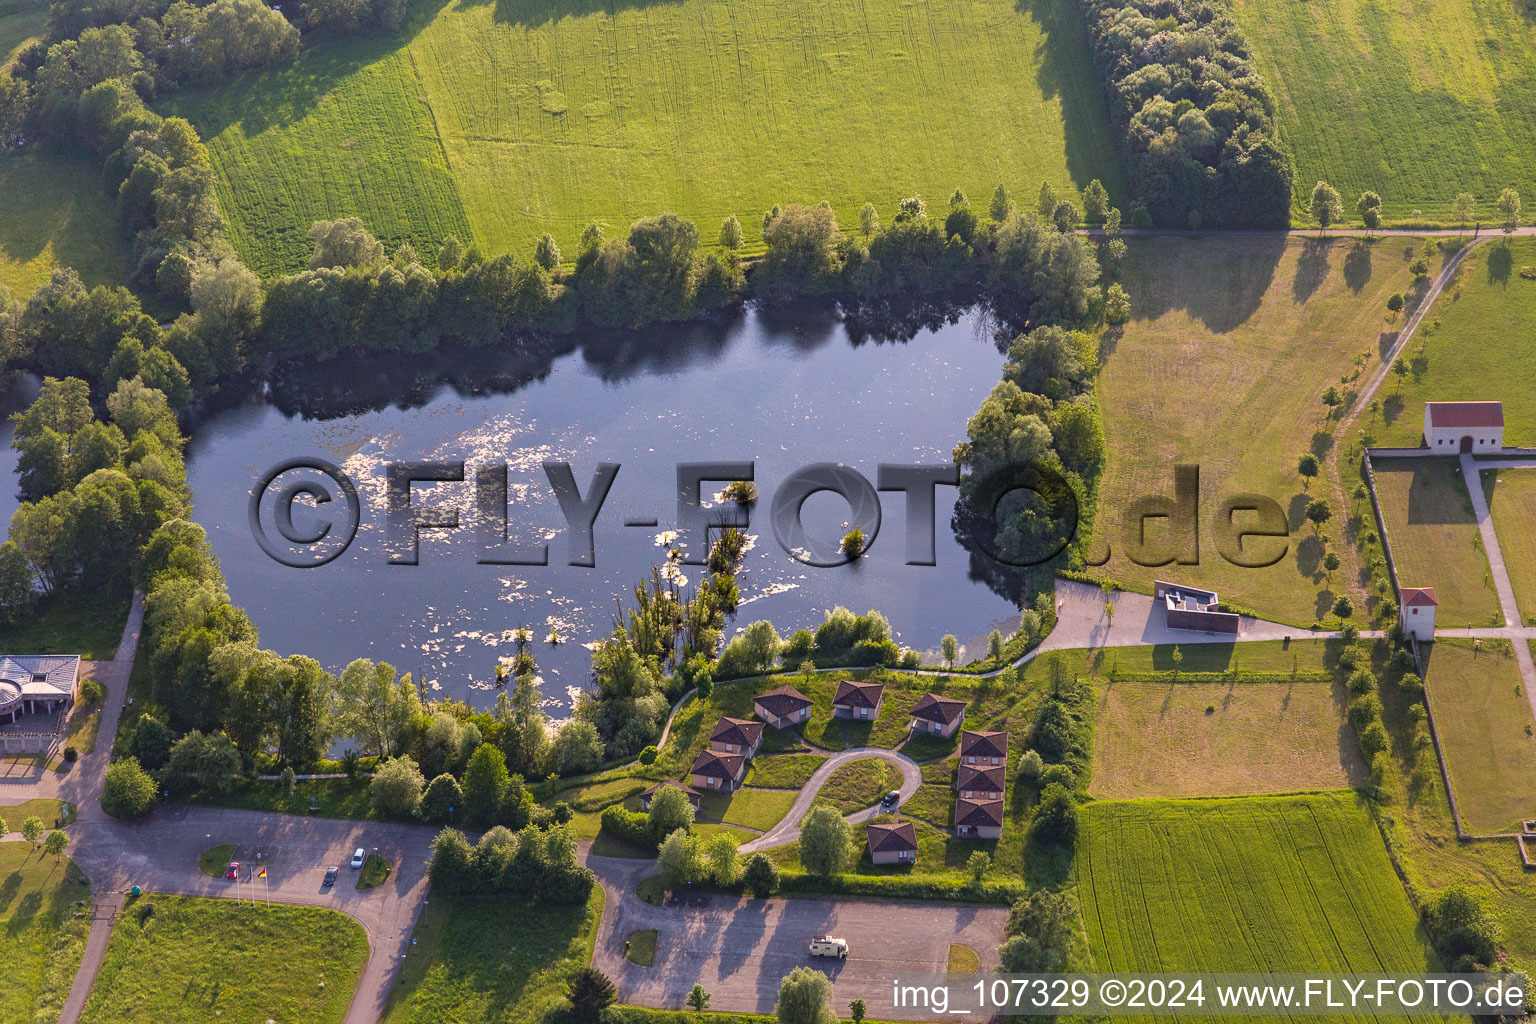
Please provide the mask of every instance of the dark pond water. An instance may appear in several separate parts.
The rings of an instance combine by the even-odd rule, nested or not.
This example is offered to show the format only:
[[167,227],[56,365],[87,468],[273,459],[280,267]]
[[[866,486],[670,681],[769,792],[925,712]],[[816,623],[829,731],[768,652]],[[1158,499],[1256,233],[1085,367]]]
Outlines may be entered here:
[[[338,362],[288,372],[262,399],[210,414],[195,425],[188,466],[197,520],[208,530],[236,603],[247,608],[270,649],[311,655],[333,670],[362,655],[417,673],[436,691],[487,705],[496,660],[512,652],[512,629],[530,627],[547,700],[557,712],[589,678],[589,646],[612,630],[618,604],[666,553],[675,519],[675,464],[682,462],[754,459],[761,496],[748,532],[753,539],[739,582],[744,601],[727,634],[758,618],[770,618],[782,633],[816,624],[835,605],[883,611],[901,644],[931,651],[950,632],[977,651],[991,628],[1013,629],[1017,608],[972,574],[971,557],[950,526],[955,489],[938,487],[936,566],[905,565],[905,502],[900,492],[882,494],[883,523],[876,541],[861,561],[832,569],[797,563],[776,544],[766,516],[776,486],[798,467],[825,461],[847,463],[874,482],[878,463],[945,463],[968,418],[999,377],[1001,358],[988,331],[973,314],[899,342],[867,341],[830,316],[783,323],[751,310],[732,324],[590,338],[567,350]],[[263,554],[248,527],[247,507],[254,484],[275,463],[296,456],[317,456],[341,466],[357,482],[363,512],[357,538],[338,558],[318,568],[289,568]],[[414,504],[461,507],[462,529],[422,533],[418,565],[388,565],[384,511],[384,466],[392,461],[463,460],[467,482],[415,485]],[[511,534],[549,542],[549,566],[477,565],[481,541],[473,531],[475,466],[499,460],[508,464]],[[599,461],[622,465],[594,528],[595,567],[568,566],[564,521],[540,464],[568,460],[584,494]],[[837,538],[851,514],[841,498],[823,492],[805,502],[804,523],[816,536]],[[317,509],[300,497],[293,517],[301,529],[341,502]],[[696,583],[704,567],[680,565],[681,582]],[[625,527],[625,520],[656,517],[656,527]],[[543,640],[553,629],[566,641],[556,646]]]

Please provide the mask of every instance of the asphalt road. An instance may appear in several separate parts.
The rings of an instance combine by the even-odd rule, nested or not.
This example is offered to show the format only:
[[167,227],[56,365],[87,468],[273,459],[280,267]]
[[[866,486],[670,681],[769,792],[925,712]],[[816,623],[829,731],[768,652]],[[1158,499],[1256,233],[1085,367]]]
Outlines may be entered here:
[[[771,1014],[782,977],[796,966],[812,966],[826,973],[834,984],[833,1006],[841,1012],[854,997],[866,999],[869,1017],[890,1019],[891,981],[896,974],[945,972],[951,943],[968,946],[980,956],[982,970],[994,969],[1007,915],[1007,908],[914,902],[800,898],[763,900],[697,893],[655,908],[635,894],[635,883],[655,869],[651,861],[588,856],[587,861],[604,885],[606,904],[592,963],[614,980],[622,1003],[680,1009],[695,982],[711,993],[711,1010]],[[655,928],[658,932],[656,961],[651,967],[637,966],[624,958],[624,942],[633,932]],[[848,940],[850,953],[846,961],[812,958],[806,949],[811,936],[829,933]]]

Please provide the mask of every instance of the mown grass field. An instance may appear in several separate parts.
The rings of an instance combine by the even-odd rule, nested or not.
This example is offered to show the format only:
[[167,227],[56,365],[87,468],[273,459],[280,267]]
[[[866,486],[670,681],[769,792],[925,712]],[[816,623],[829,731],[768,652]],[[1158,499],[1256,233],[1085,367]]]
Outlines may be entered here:
[[343,1020],[369,951],[364,930],[349,918],[329,910],[275,905],[256,911],[227,900],[148,894],[127,904],[115,924],[101,969],[81,1020],[87,1024],[176,1024],[214,1019],[255,1020],[275,1019],[303,1024]]
[[1480,474],[1506,568],[1509,574],[1521,622],[1536,623],[1536,470],[1485,470]]
[[118,229],[112,201],[99,188],[97,177],[87,161],[41,151],[37,146],[0,154],[0,194],[6,198],[0,205],[0,286],[9,290],[14,298],[23,299],[59,265],[75,268],[87,285],[122,283],[132,268],[131,248]]
[[413,933],[414,946],[395,981],[384,1016],[384,1024],[436,1024],[447,1021],[541,1022],[564,1003],[566,979],[572,970],[589,962],[603,907],[603,889],[595,885],[587,906],[560,907],[467,898],[434,897],[423,910]]
[[1366,189],[1380,193],[1388,217],[1422,216],[1448,220],[1454,195],[1463,191],[1476,195],[1484,224],[1494,217],[1492,202],[1501,188],[1529,182],[1536,171],[1536,28],[1512,0],[1237,0],[1236,10],[1275,98],[1282,137],[1296,161],[1296,222],[1309,223],[1305,210],[1314,181],[1327,178],[1340,192],[1352,221],[1355,198]]
[[293,67],[242,76],[218,91],[181,94],[166,109],[194,121],[208,145],[218,176],[218,196],[234,242],[251,267],[265,276],[304,268],[313,248],[306,234],[313,220],[359,215],[391,248],[408,240],[433,259],[443,237],[451,234],[468,243],[472,235],[409,54],[400,48],[400,39],[363,37],[354,40],[307,42],[304,54]]
[[1170,683],[1113,682],[1102,685],[1095,731],[1095,760],[1091,794],[1100,798],[1223,796],[1351,787],[1366,776],[1357,741],[1345,717],[1343,688],[1326,682],[1268,683]]
[[1394,377],[1381,391],[1388,420],[1380,444],[1411,445],[1421,444],[1424,401],[1499,400],[1505,405],[1505,443],[1512,446],[1536,446],[1536,355],[1528,341],[1536,330],[1536,281],[1520,277],[1520,268],[1536,266],[1536,240],[1524,238],[1485,244],[1469,254],[1415,336],[1414,350],[1423,347],[1423,372],[1409,377],[1400,388]]
[[595,219],[621,231],[635,218],[669,210],[694,219],[711,246],[724,216],[738,215],[750,246],[758,244],[761,214],[775,203],[829,201],[847,227],[867,200],[889,220],[899,199],[917,192],[940,208],[957,186],[983,208],[998,181],[1031,199],[1043,178],[1070,192],[1098,176],[1121,203],[1126,195],[1074,0],[941,0],[915,5],[896,0],[818,3],[801,0],[694,0],[639,6],[552,6],[539,0],[483,4],[454,0],[423,7],[401,38],[318,44],[292,68],[235,79],[211,94],[189,95],[171,105],[198,124],[213,153],[232,234],[250,264],[264,274],[300,268],[309,253],[304,233],[315,218],[360,215],[383,239],[410,239],[429,253],[448,231],[491,252],[528,254],[540,233],[551,231],[570,258],[584,224]]
[[[1110,561],[1098,571],[1149,592],[1152,579],[1168,575],[1193,585],[1206,586],[1268,618],[1305,626],[1326,615],[1337,592],[1349,593],[1359,607],[1365,597],[1355,584],[1354,554],[1336,523],[1329,524],[1345,568],[1328,580],[1320,565],[1325,552],[1302,517],[1308,497],[1327,496],[1336,511],[1344,505],[1342,493],[1322,477],[1305,493],[1296,469],[1298,457],[1315,446],[1328,452],[1331,441],[1314,435],[1325,427],[1321,394],[1365,356],[1367,372],[1377,367],[1390,342],[1382,318],[1387,295],[1410,289],[1408,241],[1397,239],[1367,247],[1343,239],[1326,242],[1264,238],[1132,239],[1123,272],[1135,316],[1120,336],[1109,338],[1097,390],[1109,452],[1096,525],[1095,546],[1110,545]],[[1182,461],[1200,468],[1201,536],[1200,564],[1155,568],[1138,565],[1127,556],[1126,512],[1141,496],[1173,494],[1173,465]],[[1220,502],[1239,493],[1257,493],[1274,499],[1288,515],[1291,536],[1283,558],[1268,568],[1242,568],[1226,562],[1217,549]],[[1148,520],[1149,547],[1165,547],[1166,524]],[[1252,538],[1247,544],[1266,552],[1278,542]]]
[[1401,584],[1410,587],[1433,586],[1437,598],[1436,626],[1441,629],[1502,625],[1502,616],[1474,514],[1457,458],[1373,459],[1377,490]]
[[1191,801],[1094,802],[1082,808],[1077,857],[1078,892],[1096,969],[1112,971],[1218,971],[1417,972],[1440,969],[1432,952],[1416,930],[1417,918],[1391,865],[1376,826],[1353,792],[1302,796]]
[[82,957],[89,921],[74,919],[74,900],[89,899],[89,887],[75,883],[80,874],[71,861],[32,851],[25,842],[0,843],[0,954],[7,966],[7,981],[0,989],[0,1021],[56,1020]]
[[1468,640],[1440,639],[1431,646],[1425,677],[1437,728],[1464,827],[1471,833],[1482,834],[1515,831],[1522,819],[1536,816],[1536,741],[1527,730],[1535,727],[1512,650],[1506,642],[1483,640],[1480,651]]

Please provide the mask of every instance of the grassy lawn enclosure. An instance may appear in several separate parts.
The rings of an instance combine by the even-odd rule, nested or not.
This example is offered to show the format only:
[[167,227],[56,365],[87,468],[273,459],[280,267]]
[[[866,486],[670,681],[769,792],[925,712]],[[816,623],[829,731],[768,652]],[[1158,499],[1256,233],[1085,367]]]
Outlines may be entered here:
[[385,1011],[384,1024],[438,1024],[445,1021],[501,1021],[529,1024],[546,1020],[546,1015],[565,1006],[566,978],[575,967],[589,963],[603,906],[603,889],[596,885],[586,906],[547,906],[535,903],[511,903],[467,897],[434,897],[423,910],[413,934],[416,943],[398,975]]
[[700,819],[741,826],[758,831],[765,831],[780,821],[792,806],[797,793],[791,790],[767,790],[743,788],[731,794],[705,792],[701,798]]
[[90,887],[79,884],[80,872],[67,857],[61,860],[31,849],[25,842],[0,843],[0,880],[4,880],[6,899],[0,910],[0,954],[8,965],[6,985],[0,987],[0,1021],[57,1020],[83,952],[89,920],[75,918],[77,899],[89,901]]
[[1442,969],[1417,929],[1417,918],[1393,869],[1378,830],[1353,792],[1289,797],[1186,801],[1094,802],[1083,807],[1077,853],[1078,893],[1096,969],[1112,971],[1211,971],[1422,972]]
[[[1349,593],[1359,609],[1366,595],[1356,586],[1355,552],[1339,539],[1332,546],[1344,563],[1331,579],[1321,566],[1325,551],[1302,516],[1308,499],[1323,495],[1339,514],[1344,496],[1326,474],[1305,490],[1296,471],[1298,457],[1311,450],[1327,453],[1333,443],[1320,396],[1365,359],[1365,373],[1376,369],[1391,338],[1382,319],[1388,295],[1411,290],[1408,249],[1417,252],[1417,241],[1397,238],[1368,246],[1344,239],[1326,241],[1251,237],[1131,238],[1122,274],[1134,315],[1123,331],[1107,334],[1097,392],[1109,454],[1095,526],[1096,559],[1108,542],[1110,559],[1098,572],[1147,594],[1154,578],[1173,573],[1178,581],[1209,588],[1267,618],[1305,626],[1327,615],[1337,592]],[[1200,472],[1200,564],[1152,568],[1128,558],[1126,513],[1142,496],[1173,494],[1173,464],[1195,464]],[[1234,566],[1219,553],[1221,501],[1244,492],[1269,496],[1285,510],[1291,535],[1280,561],[1266,568]],[[1148,548],[1169,550],[1167,521],[1147,522]],[[1244,547],[1271,558],[1281,542],[1252,537]],[[1339,538],[1343,527],[1336,517],[1327,530]]]
[[217,878],[223,876],[234,855],[236,844],[230,843],[213,846],[199,855],[199,867],[203,874]]
[[863,758],[843,765],[834,771],[818,793],[818,802],[828,802],[845,814],[874,806],[885,793],[900,787],[902,780],[901,770],[889,761],[873,758]]
[[1439,629],[1503,624],[1477,524],[1457,458],[1373,459],[1378,498],[1384,515],[1399,578],[1404,586],[1433,586],[1439,602],[1435,623]]
[[0,806],[0,817],[3,817],[11,832],[19,832],[22,824],[29,817],[39,817],[48,828],[66,827],[75,820],[75,812],[64,801],[50,798],[37,798],[24,801],[16,805]]
[[761,755],[754,759],[746,777],[747,784],[760,788],[778,788],[797,789],[803,786],[826,759],[823,755],[809,754],[789,754],[785,755]]
[[368,854],[360,870],[355,883],[355,888],[359,890],[370,889],[386,883],[392,874],[392,866],[389,860],[378,854]]
[[392,246],[407,238],[430,255],[447,232],[492,254],[510,251],[526,259],[539,235],[548,230],[571,260],[583,225],[595,220],[621,232],[636,218],[670,210],[698,222],[702,242],[713,247],[723,217],[739,216],[749,250],[760,245],[760,214],[776,203],[829,201],[844,228],[857,228],[857,210],[869,200],[889,222],[901,197],[920,193],[935,210],[960,186],[983,214],[994,185],[1005,182],[1021,204],[1030,204],[1043,178],[1070,196],[1098,177],[1122,206],[1125,192],[1075,0],[935,0],[929,3],[781,0],[690,0],[658,5],[556,9],[528,0],[491,5],[440,1],[419,9],[402,36],[317,40],[293,67],[235,77],[214,91],[186,92],[165,105],[196,123],[211,151],[232,236],[250,265],[264,275],[301,268],[309,253],[305,232],[314,219],[357,215]]
[[343,1020],[369,952],[362,926],[332,910],[275,905],[257,912],[228,900],[148,894],[127,902],[114,927],[105,958],[81,1020],[90,1024],[202,1024],[217,1015],[230,1020],[264,1020],[271,1016],[295,1024],[326,1024]]
[[1475,835],[1518,830],[1520,820],[1536,816],[1536,742],[1527,730],[1532,728],[1531,713],[1513,654],[1506,641],[1483,641],[1479,650],[1469,640],[1441,639],[1429,647],[1425,676],[1431,705],[1464,827]]
[[1519,612],[1520,621],[1527,623],[1536,623],[1536,466],[1529,470],[1485,470],[1481,472],[1481,480]]
[[[49,277],[55,267],[66,266],[76,269],[87,286],[122,283],[134,265],[129,244],[119,231],[112,200],[101,191],[96,169],[86,160],[45,151],[33,146],[0,154],[0,193],[6,200],[0,207],[0,285],[21,301]],[[0,65],[8,62],[9,52],[4,34],[0,35]],[[0,33],[7,28],[4,0],[0,0]],[[121,618],[109,641],[114,646],[121,628]]]
[[1364,781],[1366,774],[1356,739],[1345,716],[1346,693],[1341,685],[1325,682],[1273,683],[1157,683],[1113,682],[1101,685],[1095,736],[1096,754],[1091,792],[1098,798],[1222,796],[1350,787]]
[[947,971],[951,974],[974,974],[980,969],[980,962],[978,954],[969,947],[957,944],[951,944],[949,948]]
[[1412,446],[1421,443],[1424,401],[1497,400],[1504,402],[1506,445],[1536,446],[1536,358],[1528,341],[1536,327],[1536,281],[1519,276],[1519,269],[1536,265],[1536,239],[1521,238],[1485,244],[1468,255],[1416,334],[1412,353],[1415,370],[1400,386],[1395,376],[1381,390],[1388,425],[1378,431],[1382,444]]
[[657,929],[648,929],[632,933],[625,941],[625,956],[627,960],[640,966],[649,967],[653,965],[655,959],[658,933]]
[[1327,178],[1345,200],[1345,223],[1357,224],[1354,199],[1368,188],[1382,195],[1384,216],[1395,219],[1423,217],[1449,221],[1454,195],[1465,190],[1479,198],[1478,217],[1486,227],[1498,218],[1492,204],[1500,189],[1512,183],[1529,183],[1536,172],[1536,31],[1519,4],[1500,0],[1335,0],[1325,4],[1298,0],[1237,0],[1235,7],[1263,75],[1275,98],[1282,139],[1295,159],[1295,222],[1311,224],[1306,208],[1313,182]]

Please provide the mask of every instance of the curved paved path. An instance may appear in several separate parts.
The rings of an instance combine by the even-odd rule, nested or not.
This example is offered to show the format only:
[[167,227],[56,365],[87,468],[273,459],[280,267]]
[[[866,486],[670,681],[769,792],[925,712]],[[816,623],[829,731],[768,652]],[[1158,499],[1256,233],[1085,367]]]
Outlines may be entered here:
[[[740,846],[739,853],[748,854],[765,849],[786,845],[798,839],[802,820],[809,811],[816,796],[836,769],[853,761],[869,758],[880,759],[894,764],[902,771],[901,801],[905,802],[916,792],[922,781],[921,770],[917,763],[905,755],[886,748],[861,747],[847,750],[829,756],[802,788],[791,807],[780,821],[761,836]],[[850,822],[859,823],[883,812],[876,806],[846,815]]]

